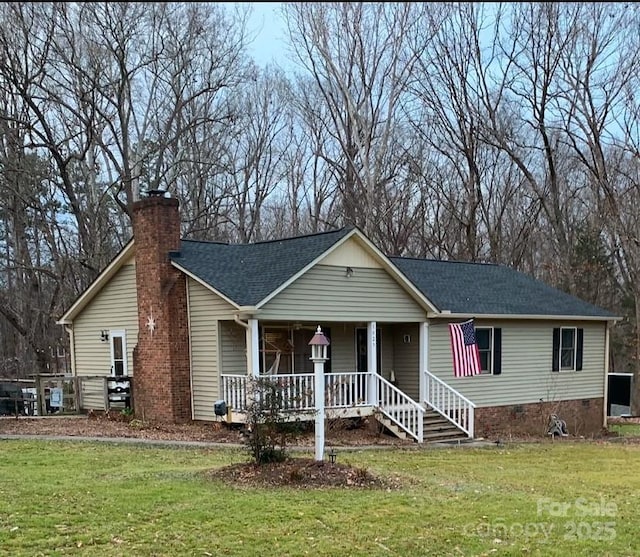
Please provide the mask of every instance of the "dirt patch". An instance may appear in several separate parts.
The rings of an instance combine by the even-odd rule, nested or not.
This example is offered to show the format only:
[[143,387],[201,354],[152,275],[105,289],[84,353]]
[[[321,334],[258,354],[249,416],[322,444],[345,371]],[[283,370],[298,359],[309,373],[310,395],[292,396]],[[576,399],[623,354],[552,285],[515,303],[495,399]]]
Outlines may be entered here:
[[241,487],[282,487],[323,488],[332,487],[388,489],[393,489],[399,487],[399,482],[390,479],[377,477],[366,469],[339,463],[318,462],[307,458],[288,458],[283,462],[258,465],[251,463],[241,463],[214,470],[207,473],[208,478],[219,479],[231,485]]
[[[144,422],[126,417],[118,413],[112,415],[94,414],[74,416],[20,417],[0,417],[0,434],[25,435],[40,435],[111,438],[134,438],[154,440],[209,442],[244,444],[245,433],[243,425],[231,425],[221,422],[191,422],[184,424],[165,424]],[[367,445],[408,446],[414,445],[412,440],[402,440],[381,430],[378,423],[373,419],[330,421],[326,429],[326,446],[363,446]],[[314,447],[313,423],[309,423],[288,443],[306,447]]]
[[0,434],[33,435],[44,435],[78,437],[117,438],[134,438],[156,440],[161,440],[240,443],[242,438],[240,430],[227,427],[220,423],[209,423],[165,424],[149,423],[113,416],[95,415],[88,416],[58,417],[36,417],[4,418],[0,419]]

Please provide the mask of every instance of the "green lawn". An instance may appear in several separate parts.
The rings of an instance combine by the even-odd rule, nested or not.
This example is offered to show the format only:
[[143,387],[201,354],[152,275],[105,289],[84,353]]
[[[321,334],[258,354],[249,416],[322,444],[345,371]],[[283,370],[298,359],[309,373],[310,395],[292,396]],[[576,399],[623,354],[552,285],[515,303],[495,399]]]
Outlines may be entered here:
[[610,431],[618,433],[620,436],[629,437],[640,437],[640,424],[611,424],[607,427]]
[[511,555],[595,555],[628,556],[640,554],[640,444],[563,442],[475,449],[389,450],[339,453],[338,459],[382,475],[399,477],[405,486],[398,490],[330,489],[243,489],[208,480],[202,472],[245,459],[240,451],[154,448],[72,442],[0,441],[0,555],[165,556],[245,555],[249,556],[328,555],[336,556]]

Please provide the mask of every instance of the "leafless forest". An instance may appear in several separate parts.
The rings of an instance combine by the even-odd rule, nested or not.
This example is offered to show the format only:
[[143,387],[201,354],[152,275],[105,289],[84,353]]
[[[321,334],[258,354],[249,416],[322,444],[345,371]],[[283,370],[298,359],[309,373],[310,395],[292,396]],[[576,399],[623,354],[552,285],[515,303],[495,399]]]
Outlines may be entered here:
[[56,319],[130,238],[129,206],[148,189],[167,189],[181,200],[185,237],[245,242],[324,230],[347,224],[357,225],[387,254],[504,263],[624,316],[613,330],[612,366],[617,372],[640,369],[640,9],[636,3],[511,3],[507,4],[333,3],[286,4],[281,11],[294,70],[258,66],[247,53],[252,37],[247,14],[226,3],[5,3],[0,6],[0,377],[50,370],[52,350],[66,341]]

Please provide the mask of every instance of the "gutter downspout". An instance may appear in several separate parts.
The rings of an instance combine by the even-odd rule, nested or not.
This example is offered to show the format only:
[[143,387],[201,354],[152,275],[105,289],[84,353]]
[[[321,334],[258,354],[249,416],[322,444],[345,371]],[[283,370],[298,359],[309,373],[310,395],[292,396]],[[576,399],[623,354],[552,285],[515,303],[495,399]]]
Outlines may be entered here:
[[193,359],[192,336],[191,310],[189,280],[185,275],[185,279],[187,314],[188,338],[189,368],[190,401],[191,409],[191,417],[192,421],[195,420],[194,389],[193,391]]

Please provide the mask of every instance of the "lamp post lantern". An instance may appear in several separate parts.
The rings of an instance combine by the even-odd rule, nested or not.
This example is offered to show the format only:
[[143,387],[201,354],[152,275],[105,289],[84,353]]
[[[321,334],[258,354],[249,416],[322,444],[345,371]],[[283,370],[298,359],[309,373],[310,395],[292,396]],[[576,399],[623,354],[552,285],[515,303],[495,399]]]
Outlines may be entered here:
[[309,343],[312,351],[311,359],[314,364],[314,389],[315,411],[315,461],[323,461],[324,453],[324,432],[325,410],[324,375],[324,365],[327,360],[327,347],[331,344],[322,331],[320,326],[318,326],[316,332]]

